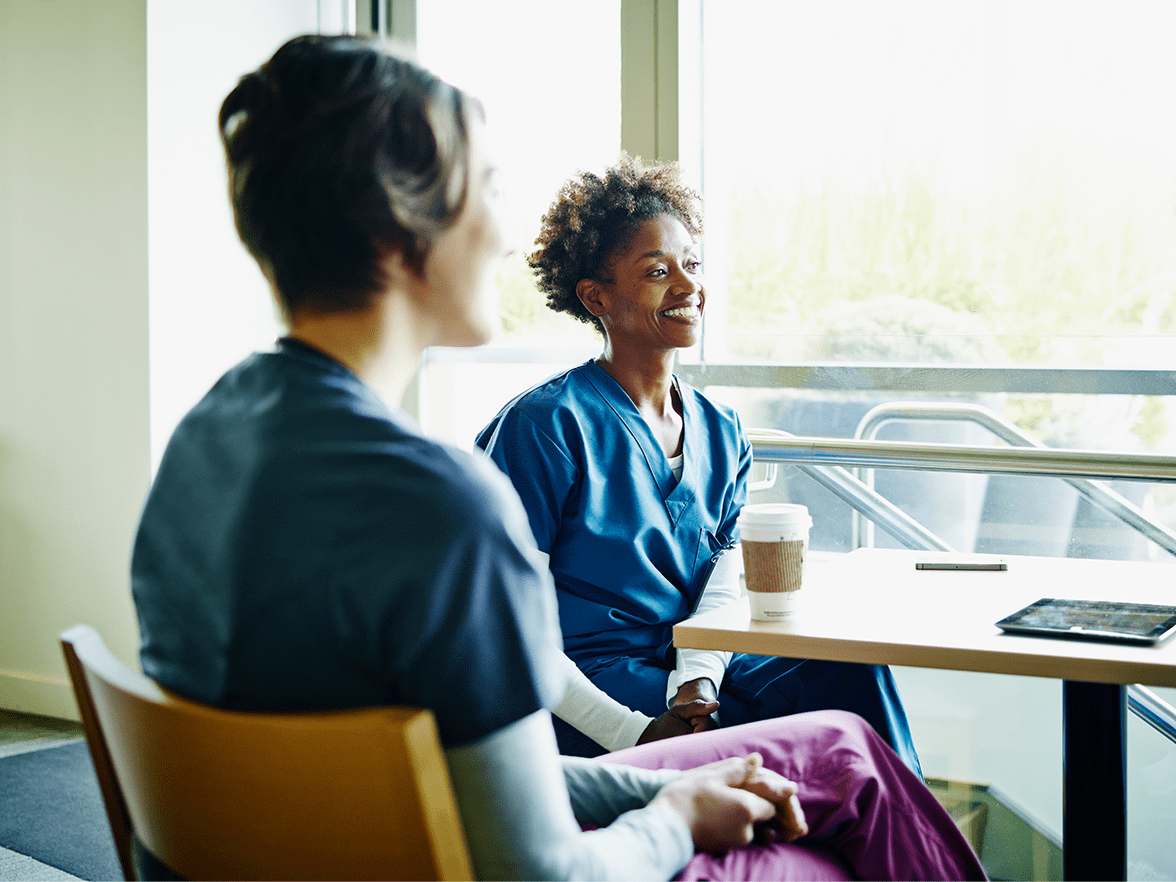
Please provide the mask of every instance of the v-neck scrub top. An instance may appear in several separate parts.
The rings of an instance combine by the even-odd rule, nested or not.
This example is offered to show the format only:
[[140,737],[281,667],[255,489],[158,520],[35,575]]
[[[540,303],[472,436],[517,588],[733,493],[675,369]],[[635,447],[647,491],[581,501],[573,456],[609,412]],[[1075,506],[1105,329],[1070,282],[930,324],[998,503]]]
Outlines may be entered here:
[[672,626],[692,613],[718,557],[737,540],[735,521],[746,497],[752,450],[736,413],[675,379],[682,403],[684,428],[682,474],[678,480],[647,422],[619,384],[593,360],[550,379],[513,399],[479,435],[477,442],[509,476],[524,503],[539,549],[547,553],[556,585],[565,652],[582,667],[590,668],[592,660],[631,656],[655,658],[672,667]]
[[[672,626],[719,596],[705,589],[720,558],[737,539],[735,521],[746,498],[752,451],[737,414],[678,381],[684,426],[682,474],[678,481],[653,432],[623,389],[594,361],[547,380],[509,403],[477,440],[507,474],[521,497],[540,550],[547,553],[555,584],[565,651],[593,686],[630,710],[656,718],[681,682],[703,676],[716,680],[724,725],[830,708],[849,710],[863,716],[917,773],[919,762],[894,678],[887,667],[737,654],[704,662],[672,647]],[[566,753],[594,755],[619,739],[619,731],[599,733],[565,708],[567,696],[556,711],[560,748]]]
[[229,709],[282,712],[406,704],[432,708],[445,748],[467,745],[558,701],[566,683],[559,672],[556,612],[547,576],[537,569],[524,513],[506,479],[482,457],[431,442],[402,414],[392,412],[362,381],[340,363],[296,340],[282,339],[274,351],[256,354],[228,372],[181,422],[168,445],[142,515],[133,553],[132,583],[142,639],[140,659],[145,674],[186,697]]

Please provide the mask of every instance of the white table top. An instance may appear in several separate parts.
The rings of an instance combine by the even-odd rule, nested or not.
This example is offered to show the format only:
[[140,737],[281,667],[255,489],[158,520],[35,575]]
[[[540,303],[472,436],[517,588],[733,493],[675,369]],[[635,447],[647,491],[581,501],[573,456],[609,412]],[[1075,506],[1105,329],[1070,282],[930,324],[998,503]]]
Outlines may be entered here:
[[[848,555],[812,556],[806,564],[800,611],[788,621],[767,623],[751,620],[747,598],[674,626],[675,646],[781,656],[1024,675],[1094,682],[1176,687],[1176,635],[1151,648],[1079,640],[1005,634],[993,623],[1041,598],[1103,599],[1176,605],[1176,563],[1147,563],[992,555],[969,555],[862,548]],[[940,560],[1004,560],[1008,571],[916,571],[915,562]]]

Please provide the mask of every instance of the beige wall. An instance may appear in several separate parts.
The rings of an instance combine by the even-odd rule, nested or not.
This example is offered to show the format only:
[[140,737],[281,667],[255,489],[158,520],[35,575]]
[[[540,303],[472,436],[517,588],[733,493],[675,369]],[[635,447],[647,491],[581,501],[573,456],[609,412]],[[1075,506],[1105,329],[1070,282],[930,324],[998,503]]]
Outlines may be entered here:
[[77,621],[96,625],[119,656],[133,661],[137,637],[127,579],[131,536],[149,480],[147,290],[146,0],[40,0],[0,0],[0,706],[59,716],[76,715],[55,635]]
[[60,630],[80,621],[95,625],[119,657],[134,664],[138,639],[128,581],[131,542],[153,468],[176,422],[228,366],[273,340],[278,328],[264,280],[235,237],[225,195],[223,157],[215,129],[220,101],[244,71],[254,68],[294,33],[340,29],[338,0],[204,0],[192,4],[167,0],[0,0],[0,707],[57,716],[76,716],[55,637]]

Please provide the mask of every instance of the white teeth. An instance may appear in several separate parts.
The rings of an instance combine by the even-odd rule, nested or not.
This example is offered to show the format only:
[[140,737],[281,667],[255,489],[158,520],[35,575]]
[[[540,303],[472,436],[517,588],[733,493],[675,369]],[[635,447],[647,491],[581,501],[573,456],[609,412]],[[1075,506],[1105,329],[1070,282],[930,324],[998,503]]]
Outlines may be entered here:
[[697,314],[697,309],[692,306],[678,308],[664,311],[661,314],[668,317],[691,317]]

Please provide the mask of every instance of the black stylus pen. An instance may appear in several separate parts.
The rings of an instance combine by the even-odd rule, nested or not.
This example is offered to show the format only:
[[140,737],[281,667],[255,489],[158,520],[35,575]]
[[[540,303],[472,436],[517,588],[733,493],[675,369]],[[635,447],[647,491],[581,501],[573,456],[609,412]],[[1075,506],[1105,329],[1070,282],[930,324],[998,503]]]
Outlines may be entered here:
[[915,569],[920,570],[961,571],[1006,571],[1008,565],[1004,562],[916,562]]

